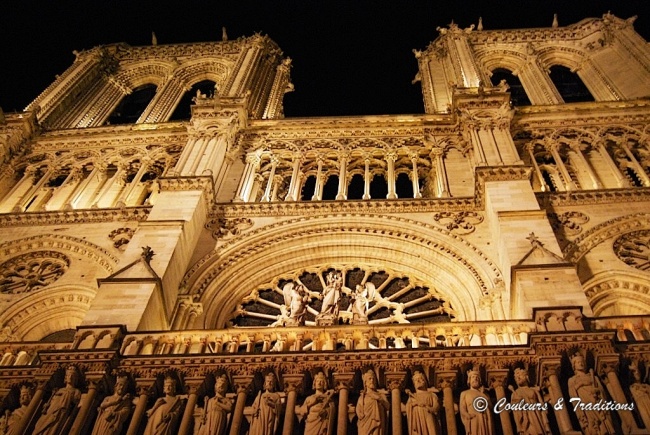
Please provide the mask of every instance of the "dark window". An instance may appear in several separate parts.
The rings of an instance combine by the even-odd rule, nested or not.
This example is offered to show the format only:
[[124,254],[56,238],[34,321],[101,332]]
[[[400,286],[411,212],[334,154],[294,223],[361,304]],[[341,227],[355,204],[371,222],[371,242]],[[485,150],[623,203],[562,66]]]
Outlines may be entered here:
[[328,178],[323,188],[322,200],[335,200],[338,192],[339,179],[338,175],[332,175],[328,177]]
[[190,90],[185,93],[178,104],[170,119],[171,121],[180,120],[187,120],[191,118],[191,107],[194,103],[193,99],[197,97],[197,91],[209,98],[213,98],[216,91],[215,82],[210,80],[204,80],[193,85]]
[[360,174],[355,174],[350,181],[348,188],[348,196],[347,194],[348,199],[355,200],[362,199],[364,191],[364,177]]
[[316,176],[310,175],[306,180],[302,187],[301,196],[301,201],[308,201],[312,200],[314,193],[316,182]]
[[384,199],[387,197],[388,191],[387,183],[383,175],[375,175],[372,180],[370,184],[370,194],[371,198],[376,199]]
[[593,97],[578,75],[570,70],[569,68],[559,65],[555,65],[550,68],[550,78],[556,87],[562,98],[566,103],[595,101]]
[[124,97],[110,116],[107,121],[107,124],[115,125],[124,124],[131,124],[137,121],[155,95],[157,87],[151,83],[137,88],[130,94]]
[[531,103],[525,91],[525,90],[518,77],[508,70],[503,68],[497,68],[492,72],[491,81],[494,86],[498,86],[503,79],[508,84],[511,97],[512,104],[516,106],[524,106],[531,105]]
[[396,193],[398,198],[413,198],[414,196],[412,180],[410,179],[409,175],[405,173],[398,174],[396,181]]

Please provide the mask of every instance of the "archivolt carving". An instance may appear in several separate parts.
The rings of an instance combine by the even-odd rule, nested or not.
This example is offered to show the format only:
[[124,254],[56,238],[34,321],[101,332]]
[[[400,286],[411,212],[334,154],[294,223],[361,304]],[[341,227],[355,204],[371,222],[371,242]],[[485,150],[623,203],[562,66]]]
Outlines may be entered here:
[[111,254],[106,250],[85,240],[70,236],[58,235],[53,234],[49,235],[42,235],[5,242],[0,245],[0,258],[6,258],[11,257],[20,253],[32,251],[36,249],[56,249],[62,251],[66,251],[73,252],[77,255],[83,255],[88,257],[95,263],[101,266],[110,274],[114,269],[119,261],[119,259]]
[[596,246],[606,240],[635,230],[641,230],[650,228],[650,214],[644,213],[637,213],[635,214],[619,217],[602,223],[592,228],[577,238],[565,248],[564,257],[569,261],[576,263],[588,252]]
[[14,257],[0,265],[0,292],[15,294],[25,293],[45,287],[53,283],[57,280],[65,273],[69,266],[70,262],[69,258],[63,254],[55,251],[37,251],[24,254]]
[[647,314],[650,310],[650,282],[642,277],[629,274],[624,274],[613,280],[608,274],[602,274],[595,277],[588,282],[584,284],[585,291],[595,315],[599,316]]

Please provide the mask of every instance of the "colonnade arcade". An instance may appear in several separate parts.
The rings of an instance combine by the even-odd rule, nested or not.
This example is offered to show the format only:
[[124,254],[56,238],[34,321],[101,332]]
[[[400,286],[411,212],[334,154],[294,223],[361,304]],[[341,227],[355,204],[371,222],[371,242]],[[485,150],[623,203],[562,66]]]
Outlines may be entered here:
[[[309,140],[287,141],[264,141],[262,145],[254,146],[245,154],[246,168],[238,189],[236,200],[246,202],[293,201],[361,199],[434,198],[457,196],[471,196],[473,189],[472,152],[461,137],[432,137],[424,142],[416,137],[398,138]],[[454,172],[454,177],[447,176],[450,171]]]
[[586,129],[568,128],[553,130],[536,130],[529,133],[533,140],[521,139],[519,152],[526,163],[533,165],[535,172],[533,187],[541,191],[568,191],[613,188],[646,187],[650,186],[650,145],[647,127],[636,128],[629,126],[611,126],[600,129]]
[[36,152],[21,161],[17,167],[7,169],[0,180],[4,195],[0,207],[1,213],[121,207],[155,203],[155,179],[163,176],[175,165],[181,150],[180,146],[147,145],[62,152]]

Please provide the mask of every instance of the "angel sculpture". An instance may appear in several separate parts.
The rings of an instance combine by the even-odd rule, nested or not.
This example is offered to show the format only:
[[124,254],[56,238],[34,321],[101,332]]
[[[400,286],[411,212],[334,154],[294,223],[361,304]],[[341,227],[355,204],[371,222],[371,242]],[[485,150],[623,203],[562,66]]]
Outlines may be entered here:
[[369,307],[369,303],[374,300],[376,293],[376,288],[374,284],[370,282],[366,282],[363,286],[357,284],[355,292],[352,295],[352,305],[351,309],[352,313],[352,324],[368,324],[368,319],[367,314]]
[[283,288],[283,292],[287,319],[285,323],[288,326],[299,326],[304,325],[306,310],[307,312],[307,304],[309,300],[309,296],[304,286],[300,284],[296,284],[292,282],[288,282]]

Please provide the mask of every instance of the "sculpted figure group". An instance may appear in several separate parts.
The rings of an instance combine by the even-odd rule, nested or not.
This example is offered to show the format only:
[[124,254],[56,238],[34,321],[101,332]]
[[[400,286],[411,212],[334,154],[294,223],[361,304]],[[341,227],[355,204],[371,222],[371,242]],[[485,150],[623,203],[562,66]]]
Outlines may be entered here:
[[[482,385],[482,375],[476,368],[466,371],[467,388],[460,392],[458,402],[443,410],[441,402],[452,404],[454,395],[447,388],[442,392],[430,387],[426,372],[420,367],[413,368],[410,377],[412,385],[396,394],[382,389],[376,369],[364,368],[353,385],[339,384],[339,388],[348,390],[346,395],[337,394],[328,384],[328,377],[324,368],[313,375],[312,387],[301,401],[299,392],[293,396],[278,390],[278,378],[270,371],[264,375],[262,388],[255,396],[251,406],[235,406],[234,393],[229,393],[229,374],[221,372],[215,376],[214,389],[190,409],[186,409],[187,396],[177,394],[179,375],[172,373],[164,379],[162,394],[147,407],[136,408],[128,377],[119,375],[111,392],[98,402],[97,412],[92,411],[92,435],[118,435],[139,428],[144,435],[166,435],[179,433],[182,419],[184,429],[199,435],[223,435],[238,427],[249,435],[279,435],[288,425],[308,435],[332,435],[343,426],[355,423],[358,435],[387,435],[403,424],[399,432],[411,435],[442,435],[449,432],[449,418],[458,419],[465,435],[489,435],[497,432],[496,422],[506,425],[504,417],[510,420],[517,435],[548,435],[559,430],[574,431],[579,427],[571,427],[572,413],[584,434],[607,435],[628,431],[620,429],[625,421],[615,422],[610,410],[574,407],[571,402],[578,400],[584,404],[611,403],[616,392],[611,370],[607,376],[607,391],[593,370],[587,367],[584,352],[579,351],[568,355],[573,373],[563,379],[567,388],[564,398],[563,414],[549,402],[553,386],[550,382],[541,389],[530,382],[528,368],[514,368],[511,374],[515,384],[510,386],[509,398],[498,385],[489,395]],[[83,404],[80,383],[81,374],[75,366],[65,368],[64,386],[52,390],[40,406],[32,404],[36,399],[31,385],[23,384],[13,390],[9,403],[16,403],[0,415],[0,435],[32,434],[61,435],[77,425],[80,406],[97,406],[90,403]],[[621,385],[629,385],[628,400],[633,399],[636,421],[650,427],[650,390],[643,361],[633,361],[629,366],[630,382],[621,381]],[[549,412],[554,412],[554,428],[549,422]],[[296,407],[288,410],[287,402]],[[393,420],[401,414],[405,419]],[[406,372],[404,382],[410,382]]]

